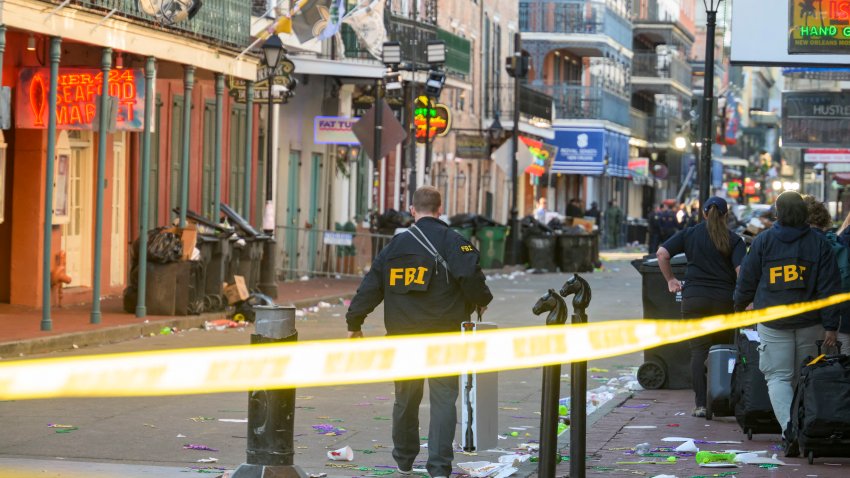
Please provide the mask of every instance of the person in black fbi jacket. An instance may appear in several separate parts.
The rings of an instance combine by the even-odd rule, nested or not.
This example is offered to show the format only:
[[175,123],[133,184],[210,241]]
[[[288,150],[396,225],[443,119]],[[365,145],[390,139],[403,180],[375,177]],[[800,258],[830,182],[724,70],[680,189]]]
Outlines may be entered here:
[[[813,232],[807,222],[807,207],[802,196],[798,192],[786,191],[777,198],[775,205],[778,220],[772,227],[757,236],[743,262],[734,294],[735,310],[742,311],[752,302],[754,310],[779,305],[789,305],[828,297],[839,292],[840,280],[835,258],[830,245],[823,236]],[[800,372],[800,363],[806,356],[817,356],[816,341],[823,338],[826,346],[835,346],[839,320],[839,308],[832,306],[823,309],[769,322],[758,324],[760,369],[766,377],[771,403],[776,417],[783,430],[788,426],[793,395],[793,385]]]
[[[461,323],[469,320],[471,313],[477,310],[481,315],[493,298],[479,264],[479,253],[469,242],[438,219],[442,212],[441,195],[435,187],[425,186],[415,190],[410,211],[416,222],[407,232],[399,234],[379,253],[357,291],[346,315],[349,338],[363,338],[361,327],[366,317],[383,301],[385,327],[389,336],[460,331]],[[458,376],[429,378],[430,413],[427,470],[431,477],[449,477],[452,471],[453,445],[457,420],[456,403],[459,391]],[[420,450],[419,406],[423,396],[424,379],[395,381],[392,435],[394,447],[392,453],[401,474],[411,474],[413,463]]]

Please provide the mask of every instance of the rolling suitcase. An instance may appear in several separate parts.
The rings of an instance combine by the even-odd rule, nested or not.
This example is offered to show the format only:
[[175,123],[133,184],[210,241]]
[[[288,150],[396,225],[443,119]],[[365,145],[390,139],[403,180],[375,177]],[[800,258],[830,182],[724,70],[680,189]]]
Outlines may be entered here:
[[734,416],[731,398],[731,381],[737,354],[732,345],[715,345],[710,348],[706,364],[707,372],[706,420],[710,420],[715,416]]
[[850,457],[850,355],[820,355],[821,341],[818,341],[819,357],[806,357],[803,363],[799,380],[794,395],[791,412],[791,420],[788,433],[788,445],[785,456],[795,456],[799,453],[807,457],[809,464],[813,463],[815,457]]
[[732,376],[732,401],[734,408],[734,414],[740,427],[751,441],[753,434],[781,434],[781,428],[775,416],[769,396],[766,380],[759,368],[759,357],[757,332],[750,330],[742,330],[736,337],[738,355]]

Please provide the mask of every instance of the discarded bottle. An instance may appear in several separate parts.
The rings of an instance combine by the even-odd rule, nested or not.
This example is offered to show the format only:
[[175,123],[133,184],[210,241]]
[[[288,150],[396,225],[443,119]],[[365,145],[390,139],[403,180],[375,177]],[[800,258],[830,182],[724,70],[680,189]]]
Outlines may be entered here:
[[637,445],[636,445],[634,450],[637,455],[642,456],[650,453],[651,449],[651,447],[649,443],[642,443]]
[[562,416],[566,416],[569,414],[569,410],[567,406],[565,405],[559,405],[559,415]]
[[695,459],[697,464],[703,464],[725,462],[733,462],[736,455],[733,453],[720,453],[708,451],[701,451],[696,453]]

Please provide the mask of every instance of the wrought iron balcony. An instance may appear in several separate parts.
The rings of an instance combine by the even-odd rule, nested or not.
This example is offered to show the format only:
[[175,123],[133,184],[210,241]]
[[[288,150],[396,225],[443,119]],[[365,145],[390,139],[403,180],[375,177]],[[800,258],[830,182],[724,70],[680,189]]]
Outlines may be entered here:
[[646,140],[649,140],[649,118],[646,113],[631,107],[630,112],[630,128],[633,137]]
[[663,112],[649,118],[649,136],[648,140],[652,143],[663,144],[671,143],[678,133],[678,129],[684,124],[684,120]]
[[[471,42],[466,39],[441,29],[432,24],[420,21],[416,23],[413,19],[395,14],[389,16],[387,27],[388,41],[399,41],[402,49],[402,59],[406,62],[415,62],[423,70],[428,68],[425,51],[427,42],[433,40],[443,40],[446,45],[446,71],[451,75],[465,79],[471,72]],[[353,30],[347,25],[343,25],[341,30],[345,51],[346,58],[372,58],[366,49],[362,46]]]
[[551,96],[555,106],[555,119],[588,119],[605,120],[628,127],[630,123],[630,108],[628,99],[606,88],[596,85],[587,85],[571,83],[562,83],[557,85],[551,85],[531,84],[533,89]]
[[[111,13],[113,18],[121,18],[147,27],[213,42],[218,45],[240,48],[247,46],[250,42],[250,28],[252,3],[244,0],[219,0],[205,2],[194,18],[171,26],[165,26],[155,20],[155,18],[140,11],[135,1],[125,0],[73,0],[64,8],[78,8],[95,11],[105,16]],[[48,0],[55,5],[63,4],[63,0]]]
[[[514,109],[515,89],[513,83],[488,83],[485,88],[484,118],[494,118],[498,114],[502,121],[511,120]],[[546,94],[525,84],[520,84],[520,116],[527,121],[536,120],[551,124],[553,117],[553,98]]]
[[668,79],[679,82],[685,88],[690,89],[692,80],[692,69],[690,64],[678,58],[673,54],[668,54],[662,55],[655,53],[645,53],[635,52],[633,59],[633,64],[632,78],[633,83],[637,83],[641,77]]
[[604,3],[585,0],[521,0],[519,7],[519,17],[520,31],[525,32],[562,34],[601,34],[610,37],[620,44],[629,48],[632,44],[632,34],[631,21],[626,17],[627,11],[619,11]]

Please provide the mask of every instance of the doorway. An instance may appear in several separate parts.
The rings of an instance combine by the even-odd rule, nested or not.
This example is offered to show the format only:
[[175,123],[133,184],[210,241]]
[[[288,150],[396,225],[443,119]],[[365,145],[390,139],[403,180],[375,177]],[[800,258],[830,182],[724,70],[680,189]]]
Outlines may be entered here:
[[126,206],[127,202],[126,169],[126,132],[114,133],[113,146],[113,171],[111,184],[112,194],[111,206],[112,218],[110,244],[111,249],[110,272],[110,286],[123,286],[125,279],[126,261],[125,246],[127,241],[126,226]]
[[66,271],[71,278],[71,282],[65,287],[90,287],[92,275],[92,212],[93,183],[91,133],[84,131],[67,131],[71,149],[70,163],[68,172],[69,178],[68,202],[69,222],[62,227],[62,248],[66,253]]

